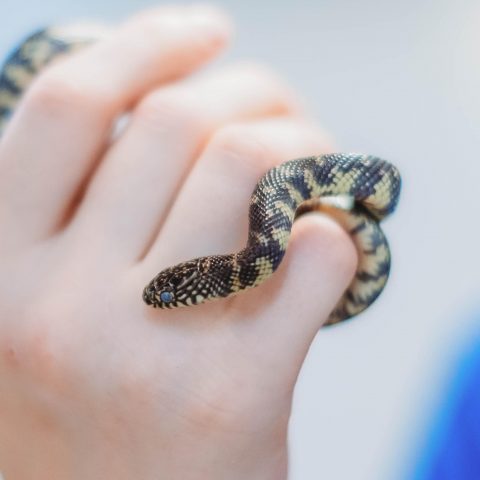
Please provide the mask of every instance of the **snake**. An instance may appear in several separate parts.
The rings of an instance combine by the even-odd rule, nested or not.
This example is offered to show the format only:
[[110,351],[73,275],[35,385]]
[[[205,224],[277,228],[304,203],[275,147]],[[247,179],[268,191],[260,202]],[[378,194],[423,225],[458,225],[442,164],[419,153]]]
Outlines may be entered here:
[[[236,253],[204,256],[183,262],[164,269],[145,286],[141,295],[145,303],[153,308],[169,309],[200,304],[209,300],[228,297],[258,286],[270,278],[277,269],[285,256],[294,221],[305,214],[320,211],[332,216],[350,236],[358,253],[357,269],[352,280],[326,321],[325,325],[332,325],[358,315],[374,302],[385,287],[391,267],[391,253],[387,239],[379,224],[396,209],[401,187],[401,178],[398,169],[390,163],[376,156],[356,153],[328,153],[287,161],[267,171],[259,180],[251,196],[248,213],[249,225],[247,244]],[[6,129],[24,93],[40,72],[52,61],[96,40],[92,38],[75,37],[56,27],[48,27],[35,32],[13,49],[0,70],[0,135]],[[311,289],[313,294],[318,285],[298,285],[298,289]]]

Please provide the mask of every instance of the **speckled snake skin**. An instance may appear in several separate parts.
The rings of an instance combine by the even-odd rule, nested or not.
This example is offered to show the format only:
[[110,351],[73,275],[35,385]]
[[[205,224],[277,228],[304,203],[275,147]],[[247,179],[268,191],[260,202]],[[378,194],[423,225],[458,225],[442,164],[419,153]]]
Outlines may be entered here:
[[[300,215],[313,210],[325,211],[335,217],[351,236],[357,248],[359,259],[356,275],[326,323],[333,324],[358,314],[371,304],[383,290],[390,271],[390,249],[379,224],[381,220],[394,211],[399,197],[401,181],[398,170],[386,161],[370,155],[337,153],[292,160],[269,170],[259,181],[251,197],[249,215],[249,233],[246,247],[238,253],[201,257],[168,268],[159,273],[143,290],[143,299],[147,305],[160,308],[172,308],[197,304],[220,297],[226,297],[259,285],[273,274],[279,265],[286,251],[293,222]],[[24,42],[7,58],[0,75],[0,133],[7,123],[24,91],[41,68],[54,58],[85,44],[87,40],[65,38],[53,28],[35,33]],[[304,284],[297,287],[315,289],[315,285]]]

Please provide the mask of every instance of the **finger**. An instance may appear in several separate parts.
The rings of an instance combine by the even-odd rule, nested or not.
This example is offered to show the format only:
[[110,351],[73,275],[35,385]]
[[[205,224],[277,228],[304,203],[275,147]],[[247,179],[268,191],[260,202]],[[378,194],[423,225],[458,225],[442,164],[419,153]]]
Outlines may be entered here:
[[92,231],[103,231],[97,250],[104,256],[105,245],[110,245],[110,255],[115,255],[124,263],[140,258],[152,240],[170,207],[182,181],[188,173],[202,146],[216,128],[228,122],[244,119],[292,112],[296,107],[296,101],[287,88],[271,74],[256,66],[237,65],[196,80],[161,89],[145,98],[134,113],[130,126],[104,161],[92,182],[75,220],[72,225],[72,235],[90,237]]
[[[294,223],[290,240],[284,259],[275,274],[262,285],[233,298],[230,311],[234,313],[245,343],[252,349],[251,354],[256,355],[256,351],[266,357],[266,362],[276,366],[281,372],[290,373],[287,377],[292,388],[308,350],[317,332],[327,320],[329,315],[354,277],[357,263],[357,252],[348,234],[336,221],[323,214],[314,212],[300,217]],[[255,328],[240,328],[243,326],[252,325],[254,321]],[[268,349],[264,348],[268,341]]]
[[69,204],[90,171],[95,160],[107,141],[113,120],[155,85],[189,73],[216,54],[225,43],[229,28],[222,14],[211,8],[177,8],[159,8],[161,9],[137,17],[118,30],[112,37],[52,66],[34,83],[21,104],[1,146],[0,159],[0,189],[2,196],[0,219],[8,230],[17,231],[17,240],[43,237],[55,230],[63,219]]
[[198,162],[184,186],[157,240],[145,259],[146,277],[171,264],[199,256],[237,251],[246,243],[249,199],[254,188],[259,179],[267,170],[284,161],[298,157],[326,152],[329,148],[329,141],[323,131],[318,127],[298,118],[279,118],[228,126],[217,133]]

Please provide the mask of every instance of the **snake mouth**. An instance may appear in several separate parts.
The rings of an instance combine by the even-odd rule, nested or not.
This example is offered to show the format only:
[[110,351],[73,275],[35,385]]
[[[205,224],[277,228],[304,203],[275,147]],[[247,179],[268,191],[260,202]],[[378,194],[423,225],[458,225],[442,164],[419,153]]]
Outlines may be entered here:
[[155,292],[153,285],[149,284],[144,288],[142,296],[143,300],[146,304],[151,306],[155,305],[156,301]]

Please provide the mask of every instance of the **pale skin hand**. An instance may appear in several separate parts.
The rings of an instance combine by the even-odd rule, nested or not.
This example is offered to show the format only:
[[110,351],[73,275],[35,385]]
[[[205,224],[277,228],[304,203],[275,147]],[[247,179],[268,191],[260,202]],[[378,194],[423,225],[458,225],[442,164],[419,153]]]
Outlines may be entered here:
[[[231,252],[241,247],[246,238],[248,198],[259,177],[269,168],[285,160],[330,149],[320,128],[302,116],[293,95],[272,73],[255,65],[233,65],[186,78],[223,50],[231,29],[223,14],[206,7],[161,8],[134,17],[101,42],[52,66],[30,89],[0,143],[0,469],[8,479],[221,479],[278,480],[287,477],[286,433],[294,384],[310,343],[350,281],[356,265],[355,247],[335,222],[315,213],[296,222],[286,258],[275,276],[263,286],[231,299],[175,311],[152,310],[141,302],[143,284],[164,267],[200,255]],[[131,123],[111,144],[107,144],[114,119],[132,109]]]

